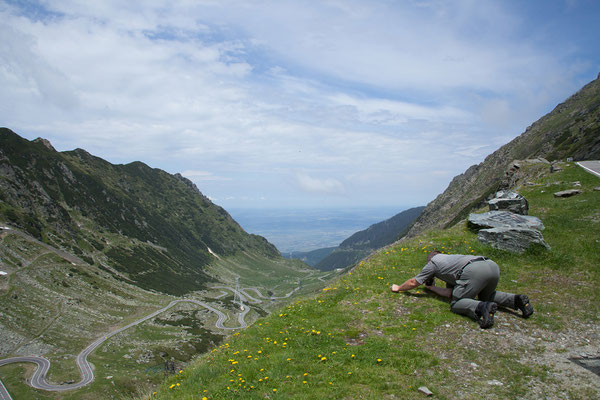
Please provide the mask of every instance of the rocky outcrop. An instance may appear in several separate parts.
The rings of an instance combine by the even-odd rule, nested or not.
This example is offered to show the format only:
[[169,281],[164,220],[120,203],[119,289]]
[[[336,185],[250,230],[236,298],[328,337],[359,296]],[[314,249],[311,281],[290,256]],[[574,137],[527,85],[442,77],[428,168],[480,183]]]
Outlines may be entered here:
[[[505,210],[494,210],[481,214],[470,214],[468,218],[468,228],[478,231],[478,240],[495,248],[517,253],[522,253],[536,243],[550,250],[550,247],[544,240],[541,230],[545,228],[542,222],[539,218]],[[523,197],[513,192],[504,192],[502,191],[497,193],[497,197],[488,202],[491,210],[504,203],[500,200],[514,200],[514,202],[505,202],[506,208],[512,207],[520,211],[523,206],[528,204],[527,200]]]
[[529,206],[527,201],[524,197],[517,193],[512,191],[501,191],[496,193],[496,197],[488,202],[489,207],[490,211],[501,211],[503,210],[512,212],[517,214],[524,215],[528,215]]
[[538,244],[545,247],[546,249],[550,249],[550,247],[544,240],[542,233],[535,229],[512,227],[514,228],[507,228],[503,227],[501,228],[483,229],[478,232],[478,240],[495,248],[502,250],[519,253],[522,253],[534,244]]
[[39,137],[37,139],[33,140],[33,143],[40,143],[46,147],[48,149],[54,151],[56,151],[49,140]]
[[545,228],[541,220],[537,217],[520,215],[507,211],[491,211],[481,214],[470,214],[468,218],[468,224],[469,228],[476,230],[492,228],[521,228],[541,230]]

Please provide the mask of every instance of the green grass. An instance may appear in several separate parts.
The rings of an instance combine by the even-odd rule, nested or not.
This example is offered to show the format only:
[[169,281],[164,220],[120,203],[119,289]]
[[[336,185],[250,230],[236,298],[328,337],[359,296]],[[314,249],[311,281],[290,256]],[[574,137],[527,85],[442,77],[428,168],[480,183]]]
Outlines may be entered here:
[[[470,398],[538,398],[532,388],[537,387],[541,396],[563,390],[573,398],[591,398],[598,395],[594,388],[573,386],[563,389],[554,378],[551,366],[529,362],[531,355],[542,356],[549,351],[545,344],[553,343],[553,335],[571,332],[581,324],[596,325],[600,314],[600,293],[596,285],[600,280],[600,254],[597,250],[600,236],[600,193],[592,190],[600,181],[571,164],[563,172],[543,178],[537,186],[526,186],[519,190],[530,201],[530,214],[539,216],[547,227],[543,234],[552,251],[533,249],[518,255],[483,246],[463,222],[447,230],[430,232],[409,241],[401,242],[380,251],[315,295],[292,303],[233,336],[161,385],[156,394],[148,393],[144,398],[161,399],[265,399],[315,399],[330,398],[341,399],[424,398],[416,389],[425,384],[439,399]],[[527,321],[509,312],[498,312],[493,330],[480,330],[476,323],[450,312],[448,302],[421,289],[403,294],[392,294],[389,286],[415,276],[425,262],[426,253],[435,248],[448,253],[481,254],[496,260],[502,269],[499,290],[529,294],[537,312]],[[573,181],[580,181],[584,194],[566,199],[554,199],[553,192],[571,187]],[[502,382],[499,386],[489,384],[490,379]]]

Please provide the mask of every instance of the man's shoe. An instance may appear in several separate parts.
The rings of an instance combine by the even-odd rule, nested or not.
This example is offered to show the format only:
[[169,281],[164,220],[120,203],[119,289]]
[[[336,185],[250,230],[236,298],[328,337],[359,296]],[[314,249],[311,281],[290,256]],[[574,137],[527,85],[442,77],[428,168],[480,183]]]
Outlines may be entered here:
[[478,323],[482,329],[487,329],[492,327],[494,323],[494,315],[497,310],[497,304],[493,302],[482,302],[477,306]]
[[515,306],[522,311],[523,318],[527,318],[531,316],[534,312],[533,308],[530,303],[529,299],[527,295],[516,295],[515,298]]

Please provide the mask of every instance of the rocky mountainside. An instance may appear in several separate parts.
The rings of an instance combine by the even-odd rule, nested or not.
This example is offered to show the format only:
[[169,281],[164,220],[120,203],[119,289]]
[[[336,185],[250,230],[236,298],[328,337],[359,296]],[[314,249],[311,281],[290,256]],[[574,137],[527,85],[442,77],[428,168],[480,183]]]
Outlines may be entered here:
[[455,177],[444,192],[430,202],[408,233],[406,237],[414,237],[429,229],[450,227],[467,216],[469,211],[482,205],[489,196],[498,190],[508,187],[515,182],[510,182],[519,167],[513,160],[540,159],[554,161],[572,157],[575,161],[600,158],[600,74],[597,79],[588,84],[564,102],[560,104],[551,112],[527,128],[525,132],[487,157],[482,163],[470,167],[462,174]]
[[344,268],[354,264],[370,254],[374,251],[394,242],[404,235],[407,230],[424,209],[424,207],[416,207],[404,211],[384,221],[372,225],[364,230],[357,232],[342,242],[337,248],[333,248],[331,252],[315,265],[316,268],[325,271],[340,268]]
[[77,256],[87,263],[97,265],[119,277],[144,288],[172,294],[181,294],[202,288],[211,278],[203,269],[218,257],[225,257],[243,253],[251,253],[273,259],[281,257],[275,247],[259,236],[246,233],[224,209],[213,204],[192,182],[178,174],[173,175],[138,162],[122,165],[114,165],[81,149],[58,153],[47,140],[39,139],[29,142],[7,128],[0,128],[0,222],[25,230],[38,240]]

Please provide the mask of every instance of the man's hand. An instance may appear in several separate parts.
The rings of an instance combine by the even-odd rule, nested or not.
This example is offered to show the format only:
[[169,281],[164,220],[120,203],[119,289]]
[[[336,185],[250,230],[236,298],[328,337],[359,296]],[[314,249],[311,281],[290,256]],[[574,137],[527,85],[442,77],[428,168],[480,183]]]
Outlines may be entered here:
[[416,279],[415,278],[411,278],[405,282],[401,285],[399,285],[393,284],[391,288],[393,292],[405,291],[413,289],[421,285],[416,281]]

